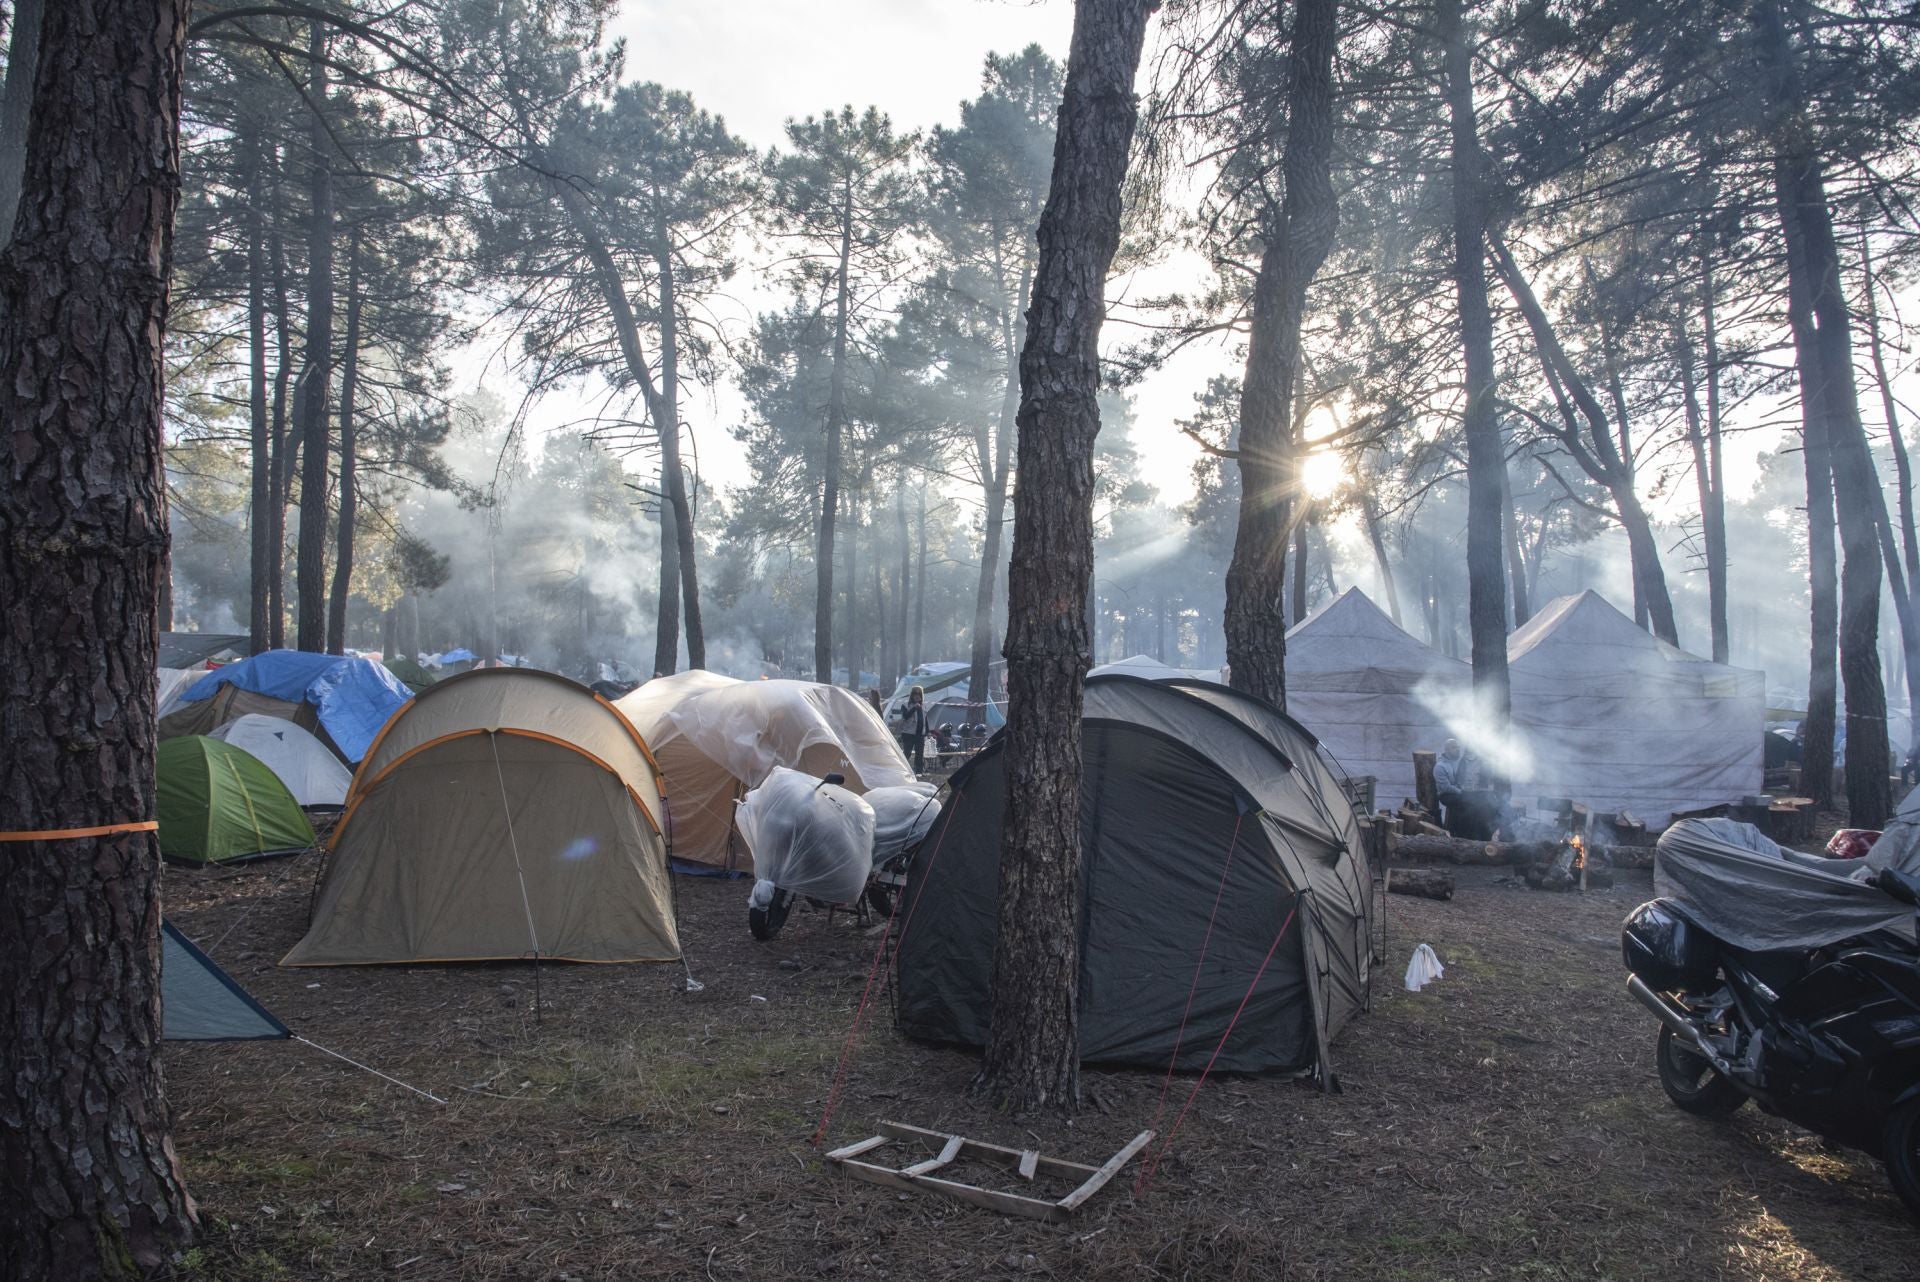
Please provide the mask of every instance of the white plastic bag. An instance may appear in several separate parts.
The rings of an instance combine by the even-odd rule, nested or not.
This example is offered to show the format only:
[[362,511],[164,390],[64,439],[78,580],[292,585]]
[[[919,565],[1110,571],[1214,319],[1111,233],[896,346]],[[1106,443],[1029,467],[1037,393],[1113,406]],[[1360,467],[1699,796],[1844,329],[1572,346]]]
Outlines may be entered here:
[[923,840],[941,813],[941,803],[919,788],[902,786],[872,789],[863,797],[875,813],[875,831],[873,863],[876,867]]
[[831,903],[853,903],[861,897],[873,865],[875,815],[866,801],[845,789],[784,767],[775,767],[763,784],[749,792],[737,808],[738,829],[751,850],[757,881]]
[[1420,991],[1429,983],[1444,976],[1444,967],[1434,950],[1425,942],[1416,947],[1409,962],[1404,981],[1407,991]]

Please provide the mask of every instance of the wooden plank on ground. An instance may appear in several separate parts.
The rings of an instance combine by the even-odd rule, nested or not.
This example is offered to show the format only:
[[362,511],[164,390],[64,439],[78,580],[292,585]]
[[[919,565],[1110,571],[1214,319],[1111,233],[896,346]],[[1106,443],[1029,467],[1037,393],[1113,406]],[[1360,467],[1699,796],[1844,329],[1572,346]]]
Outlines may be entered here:
[[961,1136],[953,1135],[948,1138],[941,1151],[936,1157],[902,1168],[902,1173],[915,1176],[923,1175],[952,1163],[959,1154],[965,1141]]
[[1060,1200],[1059,1205],[1063,1210],[1070,1212],[1076,1209],[1109,1181],[1131,1158],[1152,1141],[1155,1133],[1151,1130],[1144,1130],[1099,1168],[1079,1187]]
[[[1024,1151],[969,1138],[965,1140],[966,1155],[998,1165],[1016,1169]],[[876,1129],[892,1138],[907,1140],[945,1141],[951,1138],[949,1134],[897,1122],[881,1121]],[[1038,1169],[1049,1174],[1083,1178],[1099,1169],[1092,1166],[1041,1155],[1038,1161]]]
[[960,1201],[994,1211],[1043,1221],[1056,1222],[1066,1219],[1070,1213],[1057,1203],[981,1188],[931,1176],[919,1176],[856,1160],[847,1160],[837,1164],[855,1178],[887,1187],[906,1190],[927,1189],[939,1192]]
[[855,1157],[894,1141],[892,1136],[879,1135],[831,1151],[826,1155],[829,1160],[843,1160]]

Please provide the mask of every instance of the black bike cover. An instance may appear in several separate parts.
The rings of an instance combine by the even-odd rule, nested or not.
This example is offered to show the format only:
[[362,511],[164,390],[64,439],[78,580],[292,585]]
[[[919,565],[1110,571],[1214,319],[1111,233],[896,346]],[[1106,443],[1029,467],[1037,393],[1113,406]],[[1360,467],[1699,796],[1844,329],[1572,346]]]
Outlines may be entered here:
[[1911,940],[1914,936],[1914,909],[1858,879],[1870,871],[1861,860],[1828,860],[1783,849],[1746,824],[1716,819],[1678,821],[1657,842],[1655,892],[1674,901],[1697,924],[1729,945],[1750,950],[1807,950],[1879,930],[1891,930]]

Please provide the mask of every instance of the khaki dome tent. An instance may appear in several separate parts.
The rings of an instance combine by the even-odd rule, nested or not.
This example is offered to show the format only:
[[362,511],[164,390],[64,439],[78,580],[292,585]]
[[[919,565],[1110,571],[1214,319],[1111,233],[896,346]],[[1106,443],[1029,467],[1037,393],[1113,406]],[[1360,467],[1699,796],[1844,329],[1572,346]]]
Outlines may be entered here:
[[844,776],[846,789],[860,795],[874,788],[913,784],[916,777],[893,736],[865,699],[844,688],[794,680],[739,681],[699,670],[651,679],[617,703],[653,749],[671,794],[670,825],[673,858],[722,868],[751,867],[751,854],[733,826],[735,803],[780,765],[819,778],[835,772]]
[[639,734],[613,705],[565,677],[530,669],[483,669],[440,681],[405,706],[382,730],[359,769],[333,841],[309,930],[282,964],[316,965],[546,958],[587,962],[667,961],[680,957],[661,827],[662,793],[655,764]]
[[[1369,961],[1369,880],[1341,776],[1321,756],[1313,736],[1262,700],[1209,683],[1112,675],[1086,681],[1082,749],[1079,1032],[1084,1061],[1200,1070],[1221,1045],[1216,1068],[1230,1072],[1330,1070],[1328,1044],[1366,1004]],[[900,1025],[909,1035],[935,1041],[984,1045],[991,1012],[990,987],[997,926],[1000,851],[1007,792],[1003,739],[997,738],[952,778],[953,799],[910,873],[904,931],[896,955]]]

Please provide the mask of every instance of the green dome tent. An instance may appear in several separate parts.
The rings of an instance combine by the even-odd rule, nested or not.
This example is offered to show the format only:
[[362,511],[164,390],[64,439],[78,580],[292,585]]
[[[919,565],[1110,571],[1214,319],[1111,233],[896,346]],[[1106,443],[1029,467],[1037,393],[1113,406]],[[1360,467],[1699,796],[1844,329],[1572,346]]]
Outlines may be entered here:
[[186,736],[163,741],[158,748],[157,801],[160,847],[165,858],[188,863],[224,862],[307,849],[317,842],[312,827],[286,787],[265,764],[239,748],[204,736]]
[[435,683],[436,678],[415,660],[403,655],[384,661],[385,666],[416,696]]

